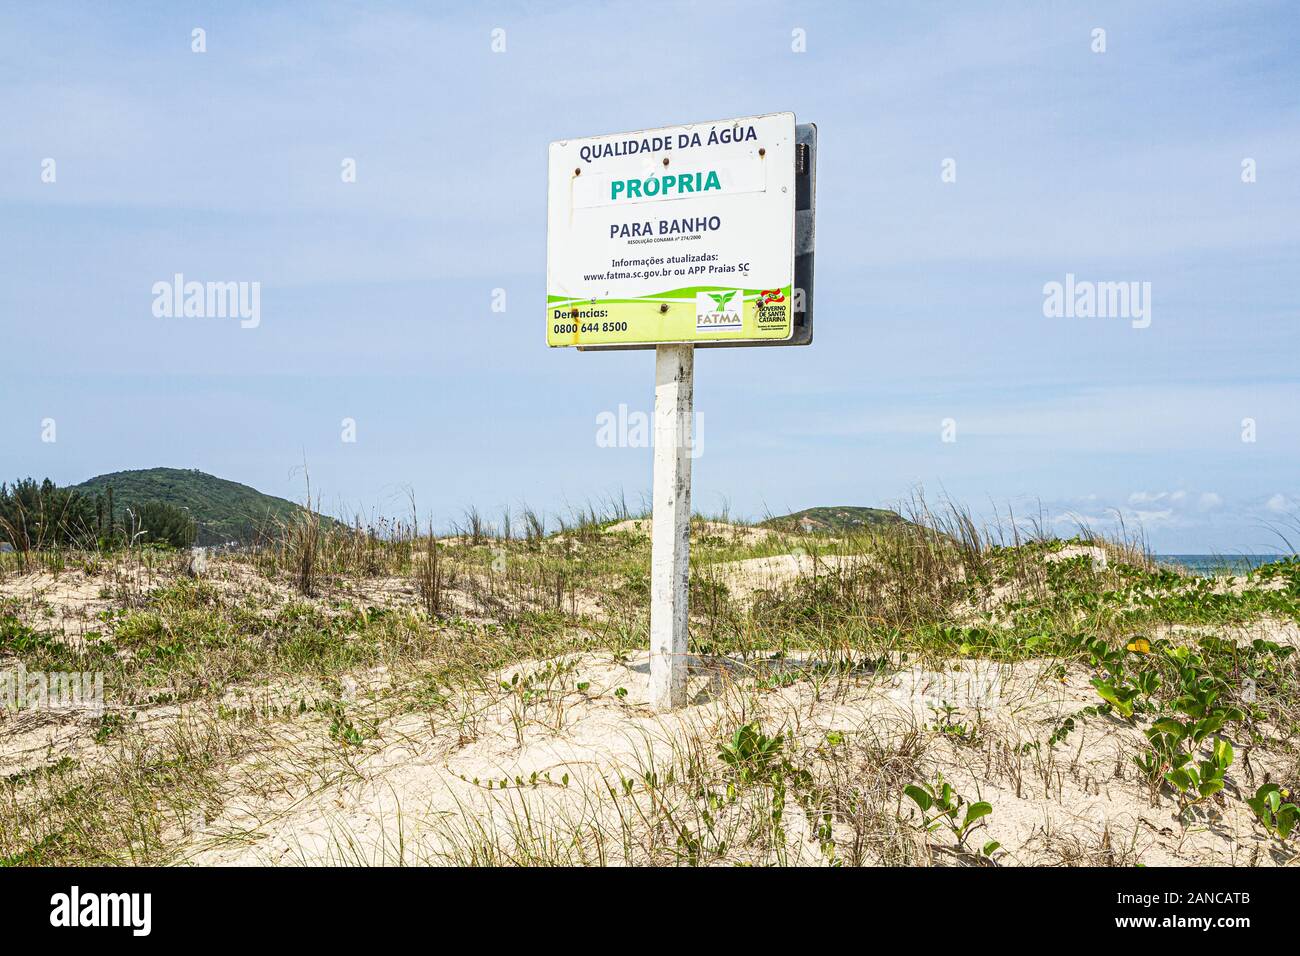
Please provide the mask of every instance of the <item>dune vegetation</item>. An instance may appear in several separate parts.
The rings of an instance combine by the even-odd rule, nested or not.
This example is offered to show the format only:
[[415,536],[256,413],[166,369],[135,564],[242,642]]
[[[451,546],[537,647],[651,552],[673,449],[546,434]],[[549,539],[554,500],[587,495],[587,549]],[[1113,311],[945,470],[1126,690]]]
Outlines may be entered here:
[[690,704],[668,715],[648,709],[649,522],[618,509],[557,521],[526,511],[490,520],[471,510],[451,534],[434,537],[417,521],[351,527],[300,508],[259,544],[219,554],[149,547],[0,554],[0,675],[102,674],[103,706],[0,708],[0,864],[278,863],[522,865],[1285,865],[1296,860],[1296,785],[1300,783],[1300,561],[1290,558],[1238,575],[1202,577],[1154,564],[1138,540],[1054,539],[1031,525],[984,530],[957,508],[937,514],[917,501],[905,520],[824,532],[697,518],[692,531]]

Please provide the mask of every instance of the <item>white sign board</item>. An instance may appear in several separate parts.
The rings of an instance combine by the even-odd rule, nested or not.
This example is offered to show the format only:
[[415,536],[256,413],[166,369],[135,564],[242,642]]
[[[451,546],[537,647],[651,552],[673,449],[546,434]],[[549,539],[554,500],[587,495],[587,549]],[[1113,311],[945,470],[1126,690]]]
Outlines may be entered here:
[[550,346],[608,346],[644,344],[777,342],[791,338],[795,248],[795,116],[789,112],[550,143],[547,267],[547,341]]

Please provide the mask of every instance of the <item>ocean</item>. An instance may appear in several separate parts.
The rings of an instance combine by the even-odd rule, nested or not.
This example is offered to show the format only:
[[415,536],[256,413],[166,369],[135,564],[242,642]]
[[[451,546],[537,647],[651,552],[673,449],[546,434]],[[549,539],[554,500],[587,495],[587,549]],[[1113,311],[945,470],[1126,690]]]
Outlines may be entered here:
[[1178,565],[1196,574],[1204,576],[1243,574],[1254,568],[1290,557],[1289,555],[1273,554],[1162,554],[1153,556],[1158,563],[1166,565]]

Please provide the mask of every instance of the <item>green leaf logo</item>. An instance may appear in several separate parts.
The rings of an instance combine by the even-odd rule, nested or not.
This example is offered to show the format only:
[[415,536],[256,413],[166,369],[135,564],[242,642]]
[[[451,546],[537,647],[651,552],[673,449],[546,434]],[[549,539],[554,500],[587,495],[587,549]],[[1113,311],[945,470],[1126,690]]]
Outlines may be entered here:
[[725,293],[716,294],[712,293],[708,293],[709,297],[714,300],[719,311],[725,311],[727,304],[734,296],[737,293],[733,290]]

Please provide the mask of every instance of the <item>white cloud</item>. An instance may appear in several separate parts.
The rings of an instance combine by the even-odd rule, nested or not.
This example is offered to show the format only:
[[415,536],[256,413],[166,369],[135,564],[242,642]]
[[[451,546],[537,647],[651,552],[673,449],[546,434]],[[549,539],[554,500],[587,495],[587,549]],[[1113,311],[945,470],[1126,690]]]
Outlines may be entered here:
[[1128,503],[1134,505],[1154,503],[1162,500],[1168,496],[1168,492],[1152,492],[1140,491],[1129,494]]
[[1184,490],[1180,489],[1173,491],[1161,491],[1155,492],[1139,491],[1130,494],[1128,498],[1129,505],[1134,506],[1145,504],[1153,504],[1166,501],[1172,505],[1180,505],[1188,499],[1188,493]]
[[1288,497],[1281,493],[1276,493],[1267,500],[1265,507],[1270,511],[1277,513],[1285,513],[1293,510],[1295,505]]
[[[1123,504],[1118,503],[1106,508],[1106,501],[1094,494],[1087,497],[1094,500],[1083,506],[1093,515],[1084,515],[1069,505],[1082,499],[1058,502],[1062,510],[1053,517],[1053,525],[1067,530],[1082,525],[1104,533],[1117,533],[1122,526],[1130,531],[1195,527],[1209,520],[1202,514],[1225,506],[1224,498],[1215,491],[1171,490],[1141,490],[1130,493]],[[1098,506],[1102,506],[1102,514],[1096,514]]]
[[[1132,515],[1139,526],[1146,528],[1173,523],[1174,519],[1174,513],[1172,509],[1154,510],[1135,510]],[[1127,521],[1129,516],[1125,516]]]

